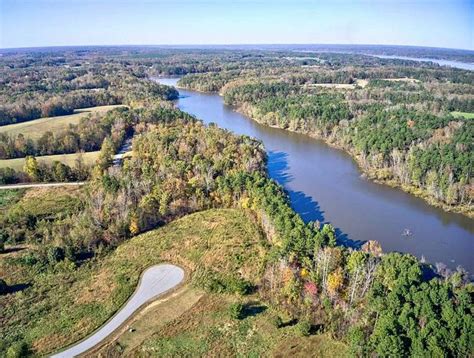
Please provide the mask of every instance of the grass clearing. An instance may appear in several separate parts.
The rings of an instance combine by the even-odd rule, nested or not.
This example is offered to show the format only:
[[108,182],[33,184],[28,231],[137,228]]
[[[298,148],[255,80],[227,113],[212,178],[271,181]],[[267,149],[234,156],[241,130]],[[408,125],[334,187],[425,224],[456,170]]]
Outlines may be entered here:
[[122,244],[113,252],[99,260],[93,259],[77,268],[66,261],[59,262],[54,269],[44,271],[40,267],[27,265],[22,257],[29,255],[29,249],[0,254],[0,276],[10,285],[21,288],[15,292],[0,296],[0,306],[2,310],[0,317],[0,356],[15,342],[22,341],[27,343],[34,354],[43,355],[68,345],[86,336],[101,325],[115,312],[119,309],[135,289],[140,275],[146,267],[162,262],[169,262],[183,266],[192,278],[197,270],[211,270],[217,273],[239,274],[254,283],[260,277],[263,269],[263,259],[266,253],[265,242],[256,223],[247,211],[227,209],[215,209],[189,215],[160,228],[141,235]]
[[332,83],[320,83],[304,85],[309,88],[318,88],[316,87],[325,88],[353,90],[357,88],[358,87],[364,88],[368,85],[369,81],[364,79],[356,79],[355,83],[350,84]]
[[[201,357],[252,357],[271,356],[286,357],[290,356],[347,357],[347,347],[343,344],[335,341],[327,335],[316,335],[308,337],[300,337],[294,324],[287,324],[280,328],[275,327],[272,322],[275,312],[270,308],[261,303],[256,296],[248,296],[243,299],[246,313],[242,319],[231,319],[229,312],[229,306],[236,301],[236,297],[231,295],[204,294],[194,305],[179,316],[155,328],[151,336],[146,334],[142,343],[134,347],[129,337],[134,336],[140,336],[143,332],[140,325],[140,319],[133,327],[138,329],[134,332],[126,332],[112,345],[98,352],[107,357],[119,356],[124,357],[149,356],[170,357],[196,356]],[[154,321],[161,321],[161,317],[157,316]]]
[[416,83],[420,83],[421,81],[417,79],[405,77],[403,78],[385,78],[381,80],[392,82],[399,82]]
[[[188,284],[180,288],[176,291],[150,304],[137,314],[118,332],[117,332],[101,346],[89,352],[84,356],[91,357],[95,357],[98,355],[108,356],[119,349],[122,356],[130,354],[163,327],[189,310],[205,295],[204,291],[192,287]],[[133,328],[133,331],[129,331],[128,327]]]
[[24,189],[12,189],[10,190],[1,190],[0,193],[0,213],[1,213],[6,210],[11,206],[18,202],[24,194],[26,190]]
[[355,89],[357,85],[353,84],[347,84],[327,83],[318,83],[316,84],[310,84],[306,85],[307,87],[312,88],[318,87],[325,88],[344,89]]
[[123,107],[123,105],[110,105],[106,106],[102,106],[80,109],[75,110],[73,114],[63,116],[47,117],[29,121],[18,123],[2,126],[0,126],[0,133],[8,134],[8,135],[16,137],[20,133],[26,137],[34,140],[40,138],[46,131],[59,132],[68,129],[70,124],[78,124],[80,120],[90,114],[103,113],[118,107]]
[[81,205],[81,187],[40,187],[26,190],[21,198],[9,207],[13,210],[29,217],[42,218],[48,218],[57,215],[63,215],[76,212]]
[[[54,161],[58,161],[71,167],[74,167],[76,162],[81,157],[85,166],[93,166],[99,156],[99,151],[94,152],[77,153],[69,154],[64,154],[44,156],[40,156],[36,157],[37,161],[41,163],[49,165],[53,163]],[[25,158],[17,158],[13,159],[4,159],[0,160],[0,168],[5,168],[9,167],[17,171],[22,171],[25,163]]]
[[457,118],[462,117],[466,119],[474,119],[474,113],[470,112],[462,112],[455,111],[451,112],[451,115]]

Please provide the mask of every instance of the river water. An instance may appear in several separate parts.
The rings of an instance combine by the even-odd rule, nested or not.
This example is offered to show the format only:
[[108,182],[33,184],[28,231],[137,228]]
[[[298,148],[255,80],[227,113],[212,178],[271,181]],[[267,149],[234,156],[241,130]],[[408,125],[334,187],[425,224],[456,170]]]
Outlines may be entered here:
[[402,56],[384,55],[375,55],[371,54],[370,56],[381,58],[390,59],[395,59],[408,60],[420,62],[430,62],[438,64],[441,66],[447,66],[462,69],[474,71],[474,63],[456,61],[440,59],[426,58],[419,58]]
[[[245,134],[262,140],[268,153],[268,174],[288,191],[292,206],[302,217],[305,221],[314,220],[331,223],[337,228],[340,241],[346,241],[357,246],[368,240],[376,240],[380,242],[384,251],[399,251],[413,254],[431,263],[444,262],[449,268],[455,268],[460,265],[470,272],[474,273],[473,251],[474,247],[474,221],[462,215],[449,213],[429,205],[422,200],[397,189],[377,184],[363,178],[356,164],[350,156],[344,152],[330,147],[323,142],[303,135],[261,125],[225,105],[219,95],[179,89],[180,95],[177,105],[180,109],[194,115],[206,123],[214,123],[237,134]],[[175,86],[178,79],[174,78],[159,78],[160,83]],[[403,232],[407,228],[412,232],[412,236],[402,236]]]

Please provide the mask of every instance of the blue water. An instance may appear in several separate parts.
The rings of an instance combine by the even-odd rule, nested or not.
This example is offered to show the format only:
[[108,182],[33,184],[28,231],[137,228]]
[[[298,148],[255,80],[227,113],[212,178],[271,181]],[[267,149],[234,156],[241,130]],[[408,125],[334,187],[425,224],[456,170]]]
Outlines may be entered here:
[[[368,240],[376,240],[380,242],[384,251],[397,251],[410,253],[431,263],[442,262],[452,268],[461,265],[470,272],[474,272],[473,250],[474,246],[474,221],[462,215],[449,213],[429,205],[422,200],[397,189],[377,184],[362,178],[357,166],[350,156],[344,152],[330,147],[323,142],[298,134],[261,125],[223,104],[223,100],[218,94],[209,94],[179,89],[181,97],[176,103],[179,108],[196,116],[206,123],[212,122],[237,134],[244,134],[263,140],[269,158],[268,167],[269,175],[288,191],[293,208],[306,220],[318,220],[322,222],[330,222],[338,229],[339,239],[357,246]],[[161,78],[158,82],[169,85],[176,85],[177,78]],[[414,234],[408,237],[402,235],[406,227]]]

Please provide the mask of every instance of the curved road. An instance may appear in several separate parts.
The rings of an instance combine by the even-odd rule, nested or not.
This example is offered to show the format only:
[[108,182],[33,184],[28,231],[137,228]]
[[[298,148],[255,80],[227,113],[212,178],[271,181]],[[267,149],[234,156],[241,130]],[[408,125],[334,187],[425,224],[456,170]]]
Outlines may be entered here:
[[50,357],[59,358],[74,357],[83,353],[94,347],[102,341],[117,329],[134,313],[144,304],[161,294],[177,286],[184,278],[184,271],[179,267],[169,264],[159,264],[151,267],[145,270],[135,292],[119,312],[103,326],[91,336],[69,348],[59,353],[53,355]]

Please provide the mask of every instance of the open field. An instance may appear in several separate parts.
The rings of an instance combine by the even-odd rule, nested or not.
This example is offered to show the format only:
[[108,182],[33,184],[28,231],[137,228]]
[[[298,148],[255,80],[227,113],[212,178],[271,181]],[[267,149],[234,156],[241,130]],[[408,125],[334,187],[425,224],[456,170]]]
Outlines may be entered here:
[[305,86],[312,88],[317,87],[325,88],[344,89],[355,89],[356,85],[354,84],[346,84],[328,83],[319,83],[315,84],[309,84]]
[[237,300],[235,296],[204,293],[185,286],[175,297],[161,302],[147,310],[130,325],[135,331],[124,330],[117,340],[88,356],[92,358],[98,354],[109,357],[125,357],[148,356],[173,357],[201,356],[212,357],[231,357],[235,356],[250,357],[275,356],[284,357],[292,356],[343,357],[348,356],[347,347],[343,344],[335,341],[328,335],[319,334],[309,337],[300,337],[294,324],[286,316],[282,327],[278,328],[272,324],[272,318],[277,313],[261,302],[256,295],[247,296],[243,301],[246,307],[243,319],[232,319],[229,314],[229,306]]
[[4,190],[0,191],[0,213],[5,210],[10,206],[20,200],[23,195],[25,191],[24,189],[11,189],[7,190]]
[[0,126],[0,133],[4,133],[12,136],[16,136],[21,133],[26,137],[33,139],[37,139],[42,136],[45,132],[50,131],[59,132],[67,129],[70,124],[78,124],[80,120],[90,114],[99,113],[104,113],[114,108],[123,107],[122,105],[110,105],[108,106],[102,106],[80,109],[74,111],[74,114],[64,116],[48,117],[4,126]]
[[464,112],[460,112],[454,111],[450,113],[455,117],[463,117],[467,119],[474,119],[474,113]]
[[412,78],[408,78],[406,77],[404,78],[386,78],[382,79],[385,81],[394,82],[399,82],[416,83],[420,83],[420,80]]
[[329,88],[338,89],[349,89],[353,90],[357,88],[357,86],[360,87],[364,88],[368,85],[369,81],[364,79],[357,79],[354,83],[350,84],[338,83],[320,83],[305,85],[310,88],[313,87]]
[[134,293],[126,303],[108,322],[90,336],[65,350],[50,357],[53,358],[76,357],[89,351],[101,343],[114,332],[124,326],[126,322],[138,312],[144,305],[148,305],[151,301],[159,296],[176,289],[185,278],[185,273],[183,269],[175,265],[165,263],[156,265],[147,268],[142,274],[139,283]]
[[133,292],[144,269],[159,262],[171,262],[185,268],[192,282],[195,272],[235,275],[239,269],[244,278],[254,282],[260,277],[265,253],[264,242],[257,225],[245,210],[210,210],[186,216],[163,227],[136,237],[121,245],[109,255],[96,260],[92,259],[78,268],[67,260],[59,262],[53,270],[45,270],[23,258],[33,255],[30,249],[10,250],[0,255],[0,276],[11,286],[16,287],[16,292],[0,296],[0,304],[3,308],[0,320],[0,356],[15,342],[24,341],[34,353],[40,355],[55,351],[86,336],[100,326],[115,312],[119,309]]
[[[83,163],[88,166],[94,165],[99,155],[99,150],[94,152],[79,153],[67,154],[63,154],[46,156],[42,156],[36,157],[39,163],[51,164],[55,161],[61,162],[69,166],[74,167],[77,159],[82,156]],[[13,159],[6,159],[0,160],[0,168],[4,168],[9,167],[17,171],[22,171],[25,163],[25,158],[17,158]]]
[[24,216],[38,219],[54,217],[56,215],[75,213],[81,205],[81,188],[77,187],[56,187],[34,188],[23,190],[11,190],[3,191],[0,193],[13,192],[15,196],[4,204],[4,209],[19,212]]

